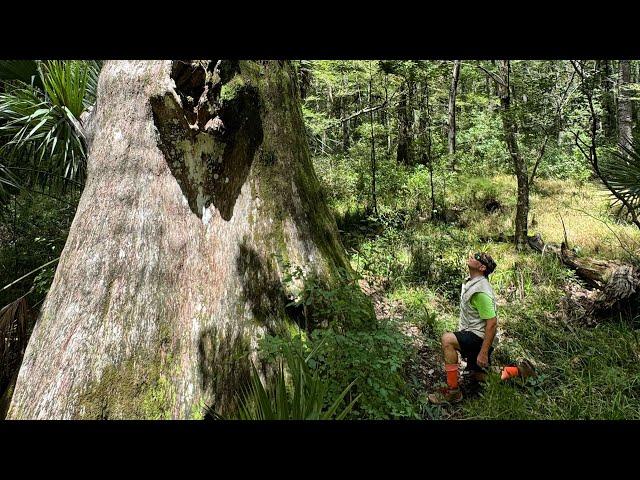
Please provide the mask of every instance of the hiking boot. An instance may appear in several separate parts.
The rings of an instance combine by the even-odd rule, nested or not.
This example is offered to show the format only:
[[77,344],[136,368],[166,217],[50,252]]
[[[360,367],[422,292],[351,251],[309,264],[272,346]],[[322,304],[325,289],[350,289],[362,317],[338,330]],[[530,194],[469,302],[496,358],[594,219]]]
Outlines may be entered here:
[[428,396],[429,402],[433,404],[454,403],[460,402],[463,398],[463,394],[459,388],[455,389],[451,389],[448,387],[444,387],[433,393]]

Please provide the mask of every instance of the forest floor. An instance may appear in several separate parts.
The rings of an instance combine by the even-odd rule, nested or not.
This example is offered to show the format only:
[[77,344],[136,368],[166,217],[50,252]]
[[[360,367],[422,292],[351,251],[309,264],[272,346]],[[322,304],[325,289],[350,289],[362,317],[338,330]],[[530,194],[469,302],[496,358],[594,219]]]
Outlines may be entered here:
[[[426,402],[426,392],[434,391],[442,385],[444,378],[442,374],[443,358],[439,349],[434,349],[422,328],[414,323],[401,321],[407,313],[407,308],[403,301],[399,299],[391,300],[385,293],[384,287],[372,279],[361,279],[360,284],[361,290],[371,299],[377,319],[382,322],[394,322],[399,330],[405,335],[411,347],[415,352],[414,361],[407,367],[410,373],[424,388],[424,393],[419,401]],[[479,395],[481,386],[476,382],[472,382],[464,370],[466,362],[461,358],[461,368],[460,387],[466,399]],[[464,418],[462,410],[455,405],[451,405],[441,412],[443,419]]]
[[[500,175],[490,180],[467,178],[456,187],[457,197],[450,199],[449,207],[454,214],[447,222],[433,223],[422,217],[396,208],[382,210],[381,220],[362,219],[347,210],[335,211],[353,267],[365,278],[360,285],[373,302],[379,321],[393,323],[405,336],[413,355],[405,374],[412,379],[410,397],[424,418],[505,419],[591,419],[640,418],[640,353],[638,316],[618,315],[593,327],[571,324],[559,316],[557,306],[566,289],[580,283],[574,274],[550,256],[543,256],[532,250],[518,254],[511,244],[481,240],[501,233],[512,234],[515,203],[513,178]],[[465,379],[462,385],[466,400],[454,406],[430,407],[426,405],[426,395],[444,381],[440,338],[443,332],[454,330],[457,324],[459,287],[466,274],[465,261],[470,251],[488,250],[499,266],[490,279],[497,294],[500,344],[493,355],[493,370],[483,389],[470,389]],[[582,256],[631,262],[640,258],[640,234],[633,225],[615,218],[608,205],[608,198],[597,185],[590,182],[539,180],[531,195],[530,234],[540,233],[546,242],[561,242],[566,232],[570,245]],[[526,381],[501,382],[499,372],[501,366],[526,358],[535,365],[539,375]]]

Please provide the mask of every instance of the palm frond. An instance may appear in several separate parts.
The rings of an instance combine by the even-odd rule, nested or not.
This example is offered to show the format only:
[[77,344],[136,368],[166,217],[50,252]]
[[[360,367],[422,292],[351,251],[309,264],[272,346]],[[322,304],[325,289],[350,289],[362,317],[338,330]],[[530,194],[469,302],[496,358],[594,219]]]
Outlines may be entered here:
[[[640,206],[640,148],[637,146],[630,147],[625,145],[620,145],[619,149],[613,150],[605,157],[601,163],[600,169],[604,177],[609,185],[620,197],[625,199],[636,211]],[[613,203],[615,204],[621,202],[615,197]]]
[[92,106],[96,102],[99,75],[103,62],[101,61],[91,60],[84,63],[87,65],[87,82],[84,100],[84,106],[85,110]]
[[[0,94],[0,136],[5,144],[0,147],[0,153],[3,157],[23,166],[30,165],[34,168],[45,170],[65,179],[82,182],[85,171],[86,147],[84,136],[76,118],[67,106],[48,102],[42,93],[32,86],[24,83]],[[50,181],[45,177],[40,177],[44,181]]]
[[15,175],[12,173],[11,169],[1,162],[0,163],[0,205],[5,204],[9,199],[11,195],[17,193],[21,187],[19,182]]
[[[13,81],[5,84],[5,91],[0,94],[0,153],[7,171],[16,166],[23,172],[38,172],[21,177],[21,184],[25,187],[36,185],[52,187],[64,193],[70,182],[82,184],[85,176],[87,148],[83,128],[79,120],[82,113],[96,101],[97,83],[102,61],[78,61],[0,61],[0,74]],[[7,183],[10,179],[0,171],[0,183]],[[35,74],[39,82],[27,81],[27,77],[32,78]]]
[[[316,420],[343,419],[351,410],[360,397],[356,396],[347,406],[340,409],[346,396],[355,384],[355,381],[346,387],[338,397],[333,400],[328,408],[328,384],[309,368],[310,355],[305,358],[304,353],[289,345],[283,351],[268,384],[264,382],[257,368],[253,364],[249,384],[239,393],[237,411],[234,418],[248,420]],[[224,418],[209,407],[206,418],[215,419]]]
[[49,61],[40,63],[41,77],[44,86],[44,90],[50,102],[55,106],[68,109],[77,120],[85,109],[84,101],[87,91],[89,72],[89,67],[87,63],[80,61]]

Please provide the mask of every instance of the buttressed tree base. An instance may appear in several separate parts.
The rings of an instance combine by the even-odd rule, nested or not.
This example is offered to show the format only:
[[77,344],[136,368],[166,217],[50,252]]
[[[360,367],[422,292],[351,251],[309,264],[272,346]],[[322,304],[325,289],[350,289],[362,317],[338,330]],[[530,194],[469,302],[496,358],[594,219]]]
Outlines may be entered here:
[[14,419],[63,419],[198,418],[205,403],[223,411],[247,376],[257,337],[290,315],[285,306],[295,291],[281,282],[287,261],[329,279],[340,268],[349,268],[333,219],[326,206],[310,160],[293,72],[287,61],[107,61],[100,74],[97,104],[82,120],[89,146],[87,181],[55,277],[27,349],[7,417]]

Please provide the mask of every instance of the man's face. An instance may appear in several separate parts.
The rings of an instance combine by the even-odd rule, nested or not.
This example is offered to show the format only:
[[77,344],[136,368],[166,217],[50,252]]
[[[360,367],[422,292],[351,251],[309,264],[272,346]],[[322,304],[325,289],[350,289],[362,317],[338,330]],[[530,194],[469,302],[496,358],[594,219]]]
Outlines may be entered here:
[[471,251],[467,260],[467,265],[468,267],[477,271],[484,271],[487,267],[479,261],[475,257],[475,253],[472,252]]

